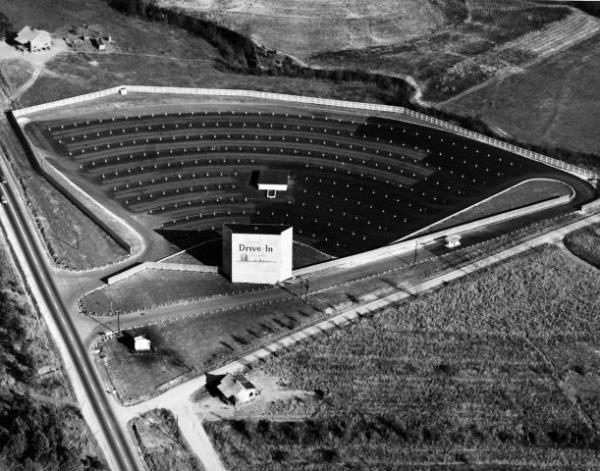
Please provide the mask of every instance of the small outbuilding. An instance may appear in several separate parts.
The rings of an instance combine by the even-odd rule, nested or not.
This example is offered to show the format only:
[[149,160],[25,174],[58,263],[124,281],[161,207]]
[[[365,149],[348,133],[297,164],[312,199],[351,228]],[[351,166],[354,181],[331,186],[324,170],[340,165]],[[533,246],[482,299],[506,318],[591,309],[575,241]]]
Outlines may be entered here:
[[52,40],[49,32],[26,26],[20,30],[15,38],[15,42],[20,46],[27,49],[30,52],[38,52],[51,49],[52,45]]
[[134,350],[137,352],[146,352],[151,351],[151,341],[143,335],[139,335],[139,336],[134,337]]
[[255,385],[249,381],[246,377],[240,374],[227,374],[221,381],[217,387],[218,391],[226,401],[235,404],[233,405],[247,402],[254,398],[258,395],[258,391]]
[[266,170],[260,172],[258,179],[258,189],[262,191],[266,191],[267,198],[276,198],[276,191],[287,191],[288,187],[288,171],[272,170]]
[[97,37],[92,40],[93,45],[100,51],[105,51],[106,49],[106,44],[105,40],[101,37]]
[[445,243],[445,247],[450,249],[458,247],[461,245],[461,236],[456,234],[454,235],[450,235],[446,237]]

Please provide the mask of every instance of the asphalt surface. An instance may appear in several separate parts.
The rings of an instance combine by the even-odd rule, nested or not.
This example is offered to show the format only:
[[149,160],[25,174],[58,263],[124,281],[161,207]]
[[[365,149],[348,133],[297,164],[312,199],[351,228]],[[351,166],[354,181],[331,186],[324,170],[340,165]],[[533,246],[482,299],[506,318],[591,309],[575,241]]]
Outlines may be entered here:
[[2,185],[6,202],[4,206],[24,258],[21,262],[27,264],[33,277],[28,282],[36,285],[40,298],[35,300],[37,304],[46,307],[53,319],[75,369],[76,379],[81,385],[98,424],[110,449],[102,451],[113,454],[105,458],[120,471],[137,471],[142,469],[138,464],[135,451],[130,448],[128,438],[116,419],[101,382],[82,342],[77,334],[72,321],[56,287],[46,261],[45,248],[37,236],[36,229],[24,204],[18,193],[16,181],[3,154],[0,158],[0,167],[4,181]]

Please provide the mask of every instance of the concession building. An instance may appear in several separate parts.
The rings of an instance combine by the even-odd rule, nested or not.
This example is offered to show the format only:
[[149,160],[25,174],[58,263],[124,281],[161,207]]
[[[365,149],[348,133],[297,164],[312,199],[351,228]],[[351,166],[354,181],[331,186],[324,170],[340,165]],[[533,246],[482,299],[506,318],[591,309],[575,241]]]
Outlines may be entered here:
[[270,224],[224,224],[223,229],[223,261],[222,272],[234,282],[274,284],[292,277],[293,227],[289,226]]
[[265,170],[260,172],[258,179],[258,189],[262,191],[266,191],[266,196],[271,199],[276,197],[276,191],[285,192],[288,188],[288,171],[270,170]]

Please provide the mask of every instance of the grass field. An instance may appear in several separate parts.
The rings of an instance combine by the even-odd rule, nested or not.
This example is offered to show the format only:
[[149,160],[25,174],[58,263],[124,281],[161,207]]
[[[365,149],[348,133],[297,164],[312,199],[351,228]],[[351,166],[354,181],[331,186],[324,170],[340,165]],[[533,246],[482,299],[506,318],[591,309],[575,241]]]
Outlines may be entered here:
[[566,236],[564,240],[565,246],[577,256],[581,258],[597,268],[600,268],[600,225],[591,225],[571,233]]
[[596,154],[600,153],[600,137],[595,124],[600,116],[600,107],[597,100],[598,92],[595,78],[600,72],[600,61],[595,53],[600,45],[600,34],[589,39],[536,65],[530,67],[523,73],[513,75],[468,94],[447,106],[448,111],[460,114],[482,117],[521,141],[552,147],[561,147],[583,152]]
[[[321,313],[296,299],[287,302],[257,306],[245,306],[240,310],[233,310],[205,315],[171,324],[158,326],[150,326],[132,331],[131,335],[144,334],[150,339],[155,350],[151,353],[133,353],[126,342],[113,341],[105,343],[102,348],[105,366],[122,400],[128,402],[155,394],[162,385],[182,375],[193,375],[219,364],[223,361],[273,336],[287,332]],[[315,307],[324,309],[326,305],[321,302]]]
[[531,181],[526,181],[477,204],[429,228],[428,232],[432,232],[472,221],[540,202],[553,198],[566,195],[570,195],[572,191],[570,187],[564,183],[554,180],[544,180],[539,179]]
[[[122,313],[133,312],[176,303],[208,297],[234,294],[261,288],[261,285],[239,283],[233,284],[221,275],[209,273],[148,269],[116,283],[94,291],[81,298],[80,305],[83,312],[95,315],[110,315],[111,305],[114,311],[118,310]],[[326,256],[309,246],[294,244],[294,267],[301,267],[330,259]],[[165,261],[168,263],[184,263],[197,262],[191,257],[176,256]]]
[[[102,229],[73,204],[47,180],[32,168],[30,161],[22,149],[17,144],[10,148],[10,155],[18,164],[13,167],[21,182],[25,194],[52,259],[57,265],[77,269],[84,269],[107,264],[126,257],[128,253],[120,246]],[[8,123],[5,121],[0,124],[0,133],[13,133],[8,128]]]
[[11,94],[28,79],[33,71],[31,65],[24,61],[16,59],[2,61],[0,64],[0,87],[5,86],[9,88],[5,90],[7,94]]
[[233,284],[221,275],[208,273],[149,269],[143,271],[124,280],[95,291],[87,295],[81,300],[81,304],[84,308],[85,312],[97,315],[110,315],[111,301],[113,309],[126,313],[174,303],[188,299],[199,299],[205,297],[238,293],[261,287],[263,285],[242,284]]
[[104,265],[127,257],[128,253],[111,237],[76,207],[50,183],[37,173],[31,173],[25,183],[29,200],[35,210],[36,218],[39,226],[49,247],[53,259],[57,265],[77,269],[84,269]]
[[184,440],[180,435],[176,419],[168,409],[155,409],[131,420],[129,424],[130,430],[142,452],[144,461],[149,471],[204,471],[203,467],[189,450]]
[[276,407],[278,420],[208,422],[205,427],[229,470],[287,469],[291,466],[318,469],[353,467],[375,469],[514,469],[518,467],[555,467],[559,469],[595,469],[600,463],[597,452],[600,417],[600,368],[597,308],[599,283],[595,272],[575,262],[548,245],[468,277],[411,302],[389,308],[349,328],[334,333],[270,361],[261,370],[282,379],[289,387],[318,392],[324,397],[316,414],[306,421],[281,421],[282,404]]
[[[370,84],[356,81],[339,83],[324,80],[235,74],[216,69],[212,60],[208,62],[197,62],[139,55],[119,55],[115,54],[97,55],[74,54],[60,57],[48,64],[48,73],[41,76],[21,100],[22,106],[28,106],[127,83],[135,83],[164,86],[168,82],[171,86],[192,87],[205,87],[250,89],[269,92],[286,93],[378,103],[394,103],[395,99],[393,92],[382,91]],[[97,66],[89,66],[92,60],[97,61]],[[184,43],[182,47],[190,47]]]

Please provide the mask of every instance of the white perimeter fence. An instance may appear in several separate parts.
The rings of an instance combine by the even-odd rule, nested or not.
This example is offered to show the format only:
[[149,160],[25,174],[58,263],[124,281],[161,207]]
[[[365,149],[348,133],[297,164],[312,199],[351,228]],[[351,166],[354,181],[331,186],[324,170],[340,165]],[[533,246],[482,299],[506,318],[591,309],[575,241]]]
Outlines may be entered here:
[[401,107],[301,96],[264,92],[245,90],[201,88],[166,87],[123,85],[91,93],[21,109],[13,111],[14,118],[20,118],[30,114],[97,99],[124,92],[163,94],[252,98],[264,100],[272,100],[292,103],[309,104],[359,110],[389,113],[407,116],[451,132],[516,154],[532,160],[537,161],[587,180],[595,180],[599,177],[597,173],[561,161],[466,129],[446,121]]

